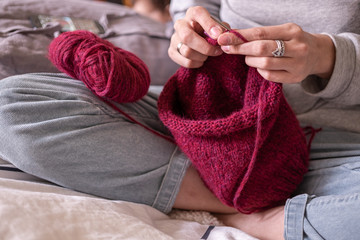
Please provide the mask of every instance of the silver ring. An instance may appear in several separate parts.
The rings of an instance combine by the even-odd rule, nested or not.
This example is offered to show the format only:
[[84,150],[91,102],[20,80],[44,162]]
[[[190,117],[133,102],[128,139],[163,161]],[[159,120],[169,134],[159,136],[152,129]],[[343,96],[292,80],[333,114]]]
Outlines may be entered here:
[[280,57],[284,56],[285,52],[285,45],[283,40],[275,40],[276,44],[277,44],[277,48],[272,52],[272,55],[275,57]]
[[183,45],[182,41],[181,43],[180,41],[177,45],[177,52],[181,55],[182,55],[180,51],[180,50]]

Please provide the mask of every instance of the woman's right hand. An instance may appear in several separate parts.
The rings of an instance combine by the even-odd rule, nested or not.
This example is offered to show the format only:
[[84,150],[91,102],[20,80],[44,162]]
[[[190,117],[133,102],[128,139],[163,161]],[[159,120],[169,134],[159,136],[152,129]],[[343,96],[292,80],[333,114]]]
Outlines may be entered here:
[[176,21],[174,25],[175,31],[171,38],[170,46],[168,50],[168,54],[173,61],[186,68],[196,68],[201,67],[208,56],[217,56],[222,54],[223,52],[220,47],[209,44],[204,37],[204,31],[213,39],[217,39],[220,34],[224,32],[224,30],[216,21],[212,19],[209,13],[205,8],[199,6],[188,8],[185,18]]

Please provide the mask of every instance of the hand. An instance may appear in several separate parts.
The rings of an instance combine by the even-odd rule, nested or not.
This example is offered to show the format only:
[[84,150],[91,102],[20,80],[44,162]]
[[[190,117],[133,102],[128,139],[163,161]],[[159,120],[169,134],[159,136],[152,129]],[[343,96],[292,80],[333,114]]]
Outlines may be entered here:
[[[320,34],[311,34],[304,31],[297,25],[292,23],[282,25],[261,27],[241,30],[236,30],[246,38],[249,42],[245,43],[232,33],[223,33],[218,37],[218,41],[223,51],[229,54],[237,54],[246,55],[246,61],[247,65],[257,68],[258,72],[266,79],[271,81],[285,83],[293,83],[300,82],[309,75],[317,75],[322,78],[326,79],[330,78],[333,70],[335,59],[335,48],[332,41],[328,36]],[[276,39],[283,40],[285,44],[285,53],[283,57],[273,57],[272,52],[277,48]]]
[[[205,8],[197,6],[189,8],[184,19],[181,19],[175,22],[174,26],[175,32],[172,37],[168,53],[172,60],[182,66],[189,68],[196,68],[201,67],[208,56],[217,56],[222,54],[223,52],[220,47],[216,47],[209,44],[204,38],[204,31],[214,39],[216,39],[225,30],[211,18],[209,13]],[[183,43],[178,53],[177,48],[180,42]]]

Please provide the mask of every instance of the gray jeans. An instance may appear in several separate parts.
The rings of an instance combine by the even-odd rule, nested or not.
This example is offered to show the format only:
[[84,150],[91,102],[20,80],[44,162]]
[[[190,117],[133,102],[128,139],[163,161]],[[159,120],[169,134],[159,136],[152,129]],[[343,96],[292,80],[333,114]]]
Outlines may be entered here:
[[[93,95],[81,82],[58,74],[27,74],[0,80],[0,157],[11,162],[19,168],[29,173],[69,188],[111,199],[118,199],[150,205],[164,212],[170,211],[189,162],[187,158],[179,151],[175,145],[157,136],[140,126],[133,123]],[[288,200],[285,207],[285,239],[357,239],[360,235],[358,224],[360,217],[360,134],[324,129],[316,135],[312,147],[310,169],[294,197]],[[117,104],[117,106],[140,122],[157,131],[166,134],[166,130],[159,120],[157,114],[156,97],[149,93],[139,102],[128,104]]]
[[[0,157],[10,162],[22,170],[65,187],[79,191],[111,199],[118,199],[150,205],[165,213],[170,211],[189,163],[184,154],[172,143],[135,124],[106,104],[89,91],[81,81],[74,80],[61,74],[25,74],[0,80]],[[159,120],[157,114],[156,96],[149,94],[136,103],[117,105],[122,110],[143,124],[163,134],[167,134],[166,130]]]

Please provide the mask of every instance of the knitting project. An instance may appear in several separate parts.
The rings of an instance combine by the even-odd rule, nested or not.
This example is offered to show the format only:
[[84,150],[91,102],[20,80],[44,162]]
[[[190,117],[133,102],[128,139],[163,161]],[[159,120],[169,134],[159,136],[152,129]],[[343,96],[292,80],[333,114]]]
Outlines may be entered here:
[[177,144],[188,157],[199,173],[206,186],[225,204],[234,208],[243,213],[249,213],[269,208],[284,203],[298,186],[307,170],[308,162],[308,150],[305,136],[293,112],[283,95],[281,84],[267,81],[253,68],[246,65],[244,56],[223,54],[221,56],[208,58],[202,67],[195,69],[180,68],[167,82],[159,98],[158,105],[160,119],[169,129],[174,137]]

